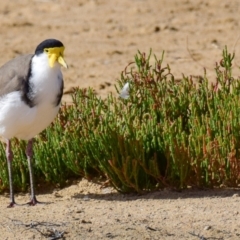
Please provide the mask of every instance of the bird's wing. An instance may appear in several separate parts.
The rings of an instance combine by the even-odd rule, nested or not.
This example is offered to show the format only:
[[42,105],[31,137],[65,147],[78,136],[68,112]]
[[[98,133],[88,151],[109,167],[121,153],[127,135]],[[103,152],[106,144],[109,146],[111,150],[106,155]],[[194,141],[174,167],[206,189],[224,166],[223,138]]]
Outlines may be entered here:
[[0,97],[11,92],[15,91],[24,90],[22,89],[25,85],[24,83],[26,82],[29,76],[30,72],[30,68],[31,60],[33,56],[32,54],[27,54],[29,55],[22,55],[11,60],[5,64],[1,67],[0,68]]

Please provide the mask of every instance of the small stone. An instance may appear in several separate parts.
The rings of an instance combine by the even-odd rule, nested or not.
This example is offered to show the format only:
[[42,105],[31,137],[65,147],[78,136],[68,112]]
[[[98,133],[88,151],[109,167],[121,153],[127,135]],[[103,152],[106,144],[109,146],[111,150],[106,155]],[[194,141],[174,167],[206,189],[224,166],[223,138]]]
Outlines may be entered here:
[[210,230],[211,228],[211,226],[206,226],[205,225],[204,230]]
[[110,194],[112,190],[112,188],[108,187],[104,189],[102,189],[102,193],[105,194]]
[[87,221],[83,219],[81,222],[81,223],[86,224],[91,224],[92,222],[91,221]]
[[56,198],[62,198],[64,196],[62,196],[57,192],[55,192],[54,195]]
[[90,200],[89,196],[84,196],[83,199],[85,201],[89,201]]
[[237,193],[235,194],[233,194],[232,197],[234,198],[239,197],[239,194]]
[[99,89],[105,89],[105,85],[104,84],[100,84]]
[[154,30],[154,32],[159,32],[161,30],[159,26],[156,26]]

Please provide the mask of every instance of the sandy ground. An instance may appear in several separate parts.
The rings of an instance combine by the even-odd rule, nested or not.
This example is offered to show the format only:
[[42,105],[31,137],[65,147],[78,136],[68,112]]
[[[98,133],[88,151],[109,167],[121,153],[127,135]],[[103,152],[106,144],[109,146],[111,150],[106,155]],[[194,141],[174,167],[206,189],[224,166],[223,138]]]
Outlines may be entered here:
[[[119,194],[111,188],[101,188],[99,185],[91,183],[86,180],[82,180],[62,190],[56,189],[39,194],[38,200],[48,202],[48,204],[40,204],[34,207],[22,206],[18,206],[11,209],[7,209],[8,197],[4,196],[0,198],[0,208],[1,216],[0,225],[1,239],[58,239],[53,237],[64,235],[65,239],[157,239],[227,239],[240,239],[240,207],[239,209],[240,195],[238,190],[186,190],[182,192],[175,192],[167,189],[162,191],[155,192],[145,195],[127,195]],[[16,200],[20,203],[25,203],[29,200],[27,194],[18,194]]]
[[[121,0],[117,1],[101,0],[36,0],[32,1],[22,0],[7,1],[1,0],[0,7],[0,64],[22,53],[32,53],[38,43],[47,38],[56,38],[62,41],[66,47],[65,58],[70,68],[63,71],[65,79],[65,92],[69,94],[74,86],[87,87],[93,87],[100,96],[104,97],[110,92],[115,93],[114,85],[121,72],[127,64],[133,60],[137,50],[148,53],[150,48],[159,58],[165,49],[165,63],[170,64],[173,74],[177,77],[181,77],[182,73],[186,75],[196,75],[203,74],[203,68],[207,68],[207,74],[214,82],[214,70],[215,62],[221,59],[222,50],[226,44],[230,52],[236,51],[234,70],[235,77],[239,75],[240,44],[239,37],[240,4],[238,0],[226,1],[213,0],[209,1],[193,0]],[[10,209],[6,208],[8,201],[8,195],[0,195],[0,239],[57,239],[63,236],[67,239],[200,239],[240,239],[240,203],[239,190],[223,190],[205,191],[189,190],[181,192],[173,192],[169,190],[161,191],[142,196],[117,194],[112,188],[100,188],[100,186],[83,180],[67,188],[60,190],[53,190],[49,189],[44,192],[39,192],[39,200],[50,204],[33,207],[20,206]],[[19,194],[16,200],[20,203],[26,202],[29,196],[25,194]],[[66,94],[63,100],[70,101],[70,97]]]

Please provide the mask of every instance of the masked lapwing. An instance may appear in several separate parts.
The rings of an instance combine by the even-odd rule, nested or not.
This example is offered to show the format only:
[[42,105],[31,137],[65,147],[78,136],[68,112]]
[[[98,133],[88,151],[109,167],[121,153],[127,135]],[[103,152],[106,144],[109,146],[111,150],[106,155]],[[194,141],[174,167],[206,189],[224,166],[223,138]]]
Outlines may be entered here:
[[11,139],[15,137],[23,140],[27,140],[26,154],[29,168],[30,179],[31,197],[29,205],[34,205],[38,203],[35,193],[33,170],[32,164],[33,148],[33,138],[47,127],[54,119],[58,113],[63,92],[63,78],[61,70],[61,66],[68,68],[64,58],[64,45],[59,40],[53,39],[47,39],[39,44],[35,50],[35,54],[23,55],[16,57],[8,62],[0,68],[0,134],[6,141],[6,154],[9,176],[10,198],[10,203],[9,207],[16,205],[14,195],[12,176],[12,166],[13,154],[11,148]]

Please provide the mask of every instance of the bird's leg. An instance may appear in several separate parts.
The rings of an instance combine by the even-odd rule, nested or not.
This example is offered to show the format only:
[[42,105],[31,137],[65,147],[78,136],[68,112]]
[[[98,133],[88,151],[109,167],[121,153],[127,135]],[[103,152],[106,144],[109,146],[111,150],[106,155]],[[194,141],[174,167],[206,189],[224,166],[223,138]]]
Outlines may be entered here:
[[13,153],[11,149],[11,141],[7,139],[6,146],[6,154],[8,169],[9,179],[10,195],[10,203],[8,207],[11,208],[9,207],[14,207],[16,205],[14,197],[13,183],[12,178],[12,167]]
[[36,198],[35,191],[34,180],[34,176],[32,164],[33,150],[33,139],[29,140],[27,145],[26,152],[28,164],[29,170],[30,180],[31,196],[30,202],[26,203],[29,205],[33,206],[37,204],[38,203],[39,203]]

